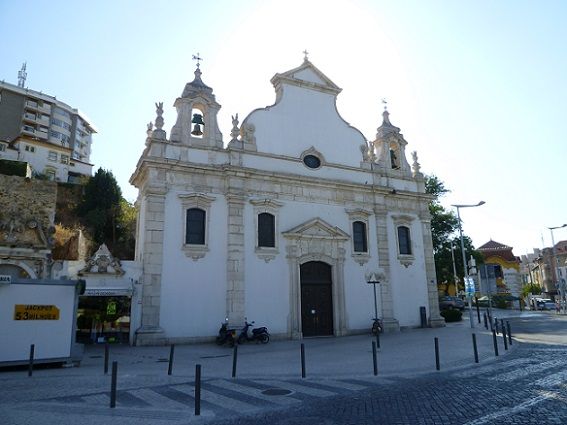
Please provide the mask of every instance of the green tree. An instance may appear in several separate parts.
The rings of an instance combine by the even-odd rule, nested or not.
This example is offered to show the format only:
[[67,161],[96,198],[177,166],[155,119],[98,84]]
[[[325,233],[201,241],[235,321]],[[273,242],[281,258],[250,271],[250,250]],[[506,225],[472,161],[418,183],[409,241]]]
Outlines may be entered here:
[[[436,175],[425,176],[425,183],[426,193],[434,196],[429,205],[429,210],[431,217],[431,228],[435,262],[438,282],[454,283],[453,259],[453,255],[457,273],[458,279],[463,282],[464,271],[462,261],[458,219],[453,211],[448,211],[440,204],[440,198],[450,191]],[[483,261],[482,255],[474,249],[471,239],[463,234],[463,240],[467,256],[472,254],[479,266]],[[452,247],[455,250],[451,253]]]
[[112,172],[99,168],[95,174],[85,185],[82,199],[78,207],[78,214],[82,219],[84,224],[89,230],[97,246],[105,242],[117,258],[133,258],[135,239],[134,239],[136,216],[135,208],[123,198],[121,190]]

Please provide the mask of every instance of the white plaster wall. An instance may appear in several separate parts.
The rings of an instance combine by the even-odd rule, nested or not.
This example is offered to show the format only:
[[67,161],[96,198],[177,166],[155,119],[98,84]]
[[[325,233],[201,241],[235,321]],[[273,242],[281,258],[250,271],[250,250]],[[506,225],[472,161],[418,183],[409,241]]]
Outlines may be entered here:
[[177,196],[179,192],[171,191],[166,195],[163,264],[161,291],[160,324],[168,337],[190,337],[215,335],[226,314],[226,284],[227,239],[226,235],[227,223],[227,204],[222,196],[216,195],[211,205],[208,226],[208,244],[209,250],[204,257],[196,261],[186,256],[182,248],[184,240],[184,223],[185,217],[181,202]]
[[388,222],[388,232],[390,263],[390,276],[393,300],[394,317],[399,320],[400,326],[416,326],[421,325],[419,309],[420,306],[425,306],[428,318],[430,314],[427,289],[427,278],[423,253],[423,237],[421,229],[421,223],[417,216],[412,221],[410,228],[412,251],[415,257],[414,263],[405,268],[398,259],[397,232],[397,228],[389,213]]
[[[72,332],[74,320],[75,290],[74,285],[43,285],[31,283],[0,286],[0,342],[0,362],[9,361],[20,361],[29,359],[30,344],[35,344],[35,352],[34,357],[38,360],[70,357],[73,338]],[[60,311],[60,320],[14,320],[14,310],[16,304],[31,305],[55,305]]]
[[359,131],[349,126],[339,115],[335,106],[335,97],[331,94],[283,84],[283,94],[276,105],[252,112],[245,120],[254,125],[256,129],[255,134],[258,151],[297,157],[306,149],[314,145],[328,161],[353,166],[359,166],[361,160],[360,145],[365,143],[365,139]]
[[281,214],[276,215],[277,226],[276,235],[279,252],[274,259],[267,263],[262,259],[258,257],[255,251],[256,237],[254,206],[247,202],[245,206],[245,215],[244,219],[245,229],[245,276],[246,288],[245,311],[249,321],[254,320],[257,326],[267,326],[271,333],[287,333],[288,318],[290,310],[289,295],[289,267],[286,258],[285,242],[281,234]]
[[[374,272],[379,268],[377,250],[377,240],[374,214],[368,217],[368,244],[370,259],[366,264],[361,265],[352,258],[353,246],[352,238],[347,243],[348,246],[344,268],[345,296],[347,324],[349,330],[371,329],[371,320],[374,316],[374,301],[372,285],[366,284],[366,277],[367,273]],[[380,287],[376,286],[378,317],[382,317],[380,293]],[[349,226],[345,231],[352,236],[352,230]]]

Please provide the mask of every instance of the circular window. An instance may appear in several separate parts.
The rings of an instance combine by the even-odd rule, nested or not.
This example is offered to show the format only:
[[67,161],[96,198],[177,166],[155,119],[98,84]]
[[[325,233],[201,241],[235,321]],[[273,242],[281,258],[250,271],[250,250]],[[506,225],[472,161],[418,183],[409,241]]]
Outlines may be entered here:
[[319,168],[321,165],[321,160],[317,157],[313,155],[306,155],[303,159],[304,164],[308,167],[314,169]]

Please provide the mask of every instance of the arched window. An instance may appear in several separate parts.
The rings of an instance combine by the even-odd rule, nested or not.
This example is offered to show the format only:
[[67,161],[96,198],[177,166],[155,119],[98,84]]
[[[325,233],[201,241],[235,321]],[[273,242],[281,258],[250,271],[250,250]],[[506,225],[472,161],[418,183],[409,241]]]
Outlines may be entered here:
[[197,208],[191,208],[187,209],[186,218],[186,236],[185,243],[192,245],[205,245],[205,223],[206,213],[204,210]]
[[410,230],[407,226],[398,226],[398,236],[399,254],[404,255],[412,255],[411,245]]
[[258,247],[264,247],[275,248],[275,216],[269,213],[260,213],[258,216]]
[[361,221],[354,221],[353,224],[353,236],[354,252],[368,252],[367,245],[366,224]]

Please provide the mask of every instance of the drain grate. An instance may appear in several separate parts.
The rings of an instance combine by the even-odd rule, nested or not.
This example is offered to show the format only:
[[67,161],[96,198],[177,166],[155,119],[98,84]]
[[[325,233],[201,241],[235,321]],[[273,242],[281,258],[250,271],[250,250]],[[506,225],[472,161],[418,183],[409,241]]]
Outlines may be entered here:
[[285,389],[281,388],[271,388],[262,391],[262,394],[272,396],[290,395],[293,391]]

